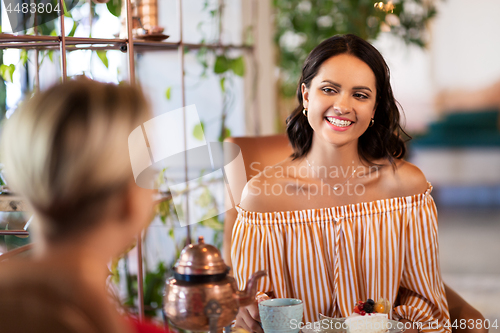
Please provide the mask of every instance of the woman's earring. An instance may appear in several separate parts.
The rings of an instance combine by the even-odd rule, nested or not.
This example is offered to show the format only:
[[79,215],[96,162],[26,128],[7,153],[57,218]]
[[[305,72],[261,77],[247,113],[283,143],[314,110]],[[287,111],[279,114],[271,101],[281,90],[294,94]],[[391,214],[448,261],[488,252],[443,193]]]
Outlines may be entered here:
[[372,127],[374,124],[374,120],[372,117],[369,127]]
[[304,108],[302,112],[303,112],[304,116],[308,117],[306,116],[308,116],[308,112],[307,109]]

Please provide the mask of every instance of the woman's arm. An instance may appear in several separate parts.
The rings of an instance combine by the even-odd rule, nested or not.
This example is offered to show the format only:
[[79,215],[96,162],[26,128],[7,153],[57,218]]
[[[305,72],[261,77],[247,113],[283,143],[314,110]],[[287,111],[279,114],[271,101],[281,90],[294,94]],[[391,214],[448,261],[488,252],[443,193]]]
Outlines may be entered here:
[[[417,193],[423,193],[425,189],[428,185],[425,176],[419,168],[410,163],[402,160],[398,162],[398,166],[396,174],[396,186],[405,193],[400,193],[401,196],[409,195]],[[484,321],[484,317],[475,309],[443,282],[445,290],[446,299],[449,307],[450,322],[452,323],[456,320],[464,319],[468,322],[468,320],[472,320],[476,323],[476,320]],[[473,329],[465,332],[481,333],[485,333],[489,330],[481,329]]]
[[408,211],[407,227],[403,229],[404,252],[404,268],[400,286],[400,305],[395,308],[394,312],[398,318],[419,324],[418,330],[422,332],[451,332],[449,321],[449,313],[444,286],[441,276],[439,265],[439,256],[437,222],[437,211],[432,197],[428,194],[422,203]]
[[[269,273],[270,272],[266,258],[261,251],[265,251],[266,246],[261,234],[249,224],[249,218],[245,212],[238,208],[236,218],[231,228],[230,239],[230,250],[233,276],[235,279],[239,289],[244,289],[247,285],[248,280],[253,273],[260,270],[265,270]],[[236,319],[235,327],[240,327],[250,332],[263,333],[260,323],[257,301],[249,305],[239,309]],[[246,194],[241,206],[248,207],[259,207],[259,196]],[[271,286],[269,276],[261,278],[258,282],[257,293],[258,294],[269,290]],[[246,189],[250,186],[247,184]]]
[[224,224],[223,245],[223,258],[226,265],[230,267],[229,275],[232,276],[231,248],[232,230],[237,217],[237,212],[235,208],[232,208],[225,212]]
[[[484,327],[484,323],[485,319],[479,311],[478,311],[469,304],[459,295],[452,289],[445,284],[446,297],[448,301],[450,314],[450,320],[452,324],[456,321],[464,320],[469,323],[471,319],[474,324],[479,322],[483,323],[483,325],[473,325],[473,328],[469,328],[469,324],[465,329],[461,329],[460,332],[465,333],[487,333],[489,330]],[[452,331],[456,331],[453,328]]]

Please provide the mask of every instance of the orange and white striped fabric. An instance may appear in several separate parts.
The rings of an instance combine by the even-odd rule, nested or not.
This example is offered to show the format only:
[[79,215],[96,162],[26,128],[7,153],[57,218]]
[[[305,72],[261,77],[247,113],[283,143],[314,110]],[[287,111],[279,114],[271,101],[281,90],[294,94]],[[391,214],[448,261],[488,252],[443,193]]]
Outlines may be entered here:
[[413,196],[394,198],[322,209],[263,213],[246,211],[237,205],[238,216],[233,229],[231,254],[234,276],[240,289],[244,289],[251,274],[259,270],[267,270],[269,276],[260,280],[258,291],[273,292],[277,298],[298,298],[304,301],[304,323],[319,320],[319,313],[334,317],[345,317],[351,314],[357,300],[386,298],[394,305],[399,292],[399,304],[393,309],[393,318],[422,323],[422,332],[452,332],[445,324],[449,321],[449,312],[439,265],[438,235],[436,206],[431,195],[432,187],[429,182],[427,192]]

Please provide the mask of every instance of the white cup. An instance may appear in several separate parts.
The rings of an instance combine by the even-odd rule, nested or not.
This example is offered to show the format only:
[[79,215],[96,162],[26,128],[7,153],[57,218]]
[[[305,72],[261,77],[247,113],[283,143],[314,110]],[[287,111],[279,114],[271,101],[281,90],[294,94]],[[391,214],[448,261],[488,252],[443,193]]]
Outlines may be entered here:
[[277,299],[271,299],[263,301],[259,303],[259,311],[262,327],[265,333],[280,333],[284,332],[293,333],[298,333],[300,330],[300,326],[303,316],[303,303],[301,299],[287,298],[279,298]]

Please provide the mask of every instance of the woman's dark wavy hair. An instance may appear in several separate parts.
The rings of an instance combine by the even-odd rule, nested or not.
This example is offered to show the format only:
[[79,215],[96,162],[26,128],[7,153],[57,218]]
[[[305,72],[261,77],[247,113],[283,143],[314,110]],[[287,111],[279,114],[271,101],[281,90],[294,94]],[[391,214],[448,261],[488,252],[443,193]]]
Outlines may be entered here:
[[317,74],[322,64],[331,57],[342,54],[350,54],[365,62],[371,69],[375,75],[377,92],[376,101],[376,111],[374,117],[374,125],[366,130],[360,137],[358,141],[358,152],[362,158],[370,163],[378,159],[387,158],[394,167],[396,159],[402,159],[406,152],[405,142],[401,139],[401,134],[407,135],[400,126],[400,113],[390,85],[390,75],[388,66],[379,51],[369,43],[361,38],[351,34],[334,36],[325,40],[312,50],[308,56],[303,67],[297,90],[297,96],[299,104],[287,119],[287,134],[294,151],[291,156],[294,160],[304,156],[310,151],[313,135],[313,130],[303,112],[303,101],[301,87],[303,83],[309,88],[312,80]]

